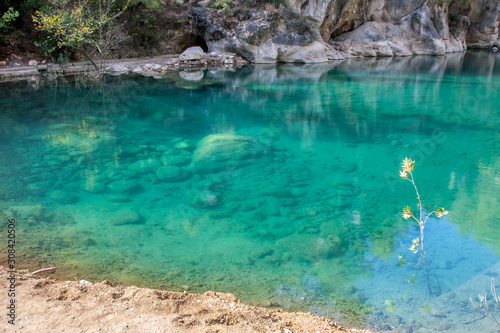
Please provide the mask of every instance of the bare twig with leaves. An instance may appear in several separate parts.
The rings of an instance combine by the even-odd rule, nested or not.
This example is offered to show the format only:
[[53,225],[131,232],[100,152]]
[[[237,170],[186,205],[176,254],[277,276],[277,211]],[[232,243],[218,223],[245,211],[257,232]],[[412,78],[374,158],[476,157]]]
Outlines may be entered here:
[[495,281],[493,277],[491,280],[491,290],[492,298],[493,304],[489,305],[486,291],[483,291],[483,294],[478,294],[479,301],[479,305],[477,307],[471,296],[470,300],[473,306],[475,311],[479,313],[482,317],[478,319],[488,318],[498,327],[500,327],[500,324],[496,317],[494,312],[495,308],[500,308],[500,301],[496,293]]
[[[425,214],[419,192],[413,176],[414,164],[416,162],[408,158],[404,158],[402,165],[402,171],[400,171],[400,177],[411,182],[415,190],[417,197],[419,212],[418,219],[414,214],[409,206],[405,206],[403,209],[403,218],[408,219],[412,218],[419,224],[420,232],[420,236],[412,240],[412,245],[409,249],[414,253],[418,253],[420,248],[420,256],[413,275],[409,281],[414,283],[416,276],[416,272],[422,261],[425,266],[428,290],[431,295],[432,293],[429,279],[428,264],[427,266],[426,255],[424,245],[424,232],[425,226],[429,218],[433,215],[439,218],[449,213],[445,209],[440,207],[427,214]],[[404,257],[400,256],[399,259],[404,261]]]

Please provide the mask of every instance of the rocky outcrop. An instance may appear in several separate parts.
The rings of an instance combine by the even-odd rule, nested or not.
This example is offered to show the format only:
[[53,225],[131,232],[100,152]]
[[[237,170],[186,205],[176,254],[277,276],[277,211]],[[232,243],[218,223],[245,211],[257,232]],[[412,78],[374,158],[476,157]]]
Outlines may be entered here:
[[298,14],[285,7],[274,11],[254,11],[250,12],[247,19],[242,21],[236,18],[230,19],[220,15],[216,12],[204,7],[195,7],[190,12],[193,22],[193,26],[202,36],[205,40],[209,50],[219,53],[228,52],[233,52],[252,62],[259,63],[294,62],[315,63],[329,61],[324,44],[320,39],[312,24],[308,21],[301,19]]
[[470,22],[470,27],[466,36],[468,46],[472,48],[489,48],[495,45],[500,45],[500,33],[499,29],[500,25],[500,1],[496,0],[487,0],[479,1],[469,0],[471,1],[458,2],[456,8],[458,8],[457,12],[467,16]]
[[496,0],[309,0],[284,0],[284,6],[278,9],[273,9],[268,6],[265,10],[252,9],[244,16],[234,17],[223,15],[208,7],[193,7],[190,12],[192,27],[205,41],[209,51],[222,52],[233,52],[252,62],[259,63],[290,62],[314,63],[359,56],[405,56],[417,54],[441,55],[445,53],[463,51],[468,47],[488,48],[499,43],[500,2]]
[[354,0],[342,1],[334,0],[316,1],[288,0],[287,3],[296,10],[300,10],[301,14],[313,20],[318,28],[323,39],[334,45],[334,47],[350,56],[384,56],[422,54],[441,54],[452,52],[462,51],[466,49],[465,34],[461,33],[467,28],[467,24],[456,25],[454,30],[462,30],[454,34],[450,33],[448,8],[452,0],[411,0],[407,1],[385,0],[360,1]]

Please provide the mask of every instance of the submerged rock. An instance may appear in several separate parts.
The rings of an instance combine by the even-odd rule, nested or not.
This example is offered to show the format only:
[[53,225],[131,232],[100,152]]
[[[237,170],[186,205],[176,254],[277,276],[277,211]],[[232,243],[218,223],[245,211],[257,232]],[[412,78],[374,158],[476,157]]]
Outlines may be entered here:
[[191,155],[188,151],[182,150],[168,150],[170,151],[165,151],[160,159],[163,165],[168,166],[181,166],[189,164],[191,160]]
[[29,191],[34,194],[41,194],[46,192],[53,184],[52,182],[48,181],[44,181],[40,182],[30,183],[31,184],[27,185],[28,192]]
[[79,197],[75,195],[74,194],[59,190],[56,190],[51,193],[49,197],[52,200],[60,204],[73,204],[79,201]]
[[193,154],[190,166],[191,171],[197,173],[204,173],[217,172],[225,170],[231,170],[235,168],[239,168],[250,164],[252,160],[262,156],[264,152],[264,147],[253,139],[243,136],[231,134],[213,134],[207,136],[198,142],[197,147]]
[[111,193],[121,193],[130,192],[135,190],[138,188],[138,184],[136,182],[123,180],[122,181],[118,181],[111,183],[107,186]]
[[174,146],[174,148],[181,150],[191,150],[193,147],[191,143],[187,141],[183,141],[176,143]]
[[189,173],[184,171],[178,167],[176,166],[162,166],[157,169],[156,175],[158,180],[168,182],[180,182],[185,180],[189,177]]
[[129,165],[128,168],[131,171],[137,174],[144,174],[152,172],[161,165],[160,161],[156,159],[143,159],[145,160],[140,160]]
[[193,190],[186,192],[185,196],[187,203],[193,207],[198,208],[206,209],[207,208],[215,208],[221,204],[221,197],[214,192],[207,190]]

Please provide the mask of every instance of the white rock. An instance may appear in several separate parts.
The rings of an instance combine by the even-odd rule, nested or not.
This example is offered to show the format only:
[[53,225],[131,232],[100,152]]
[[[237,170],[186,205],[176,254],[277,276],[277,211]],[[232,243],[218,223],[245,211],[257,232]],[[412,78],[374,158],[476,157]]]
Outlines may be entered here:
[[138,66],[136,67],[131,71],[134,73],[139,74],[143,72],[143,71],[142,67]]
[[28,64],[30,65],[28,66],[34,66],[38,65],[38,62],[35,60],[30,60]]
[[120,75],[126,73],[128,73],[129,69],[125,66],[120,64],[113,64],[109,69],[110,74],[113,75]]
[[83,285],[92,285],[92,283],[88,281],[84,280],[80,280],[79,283]]
[[182,61],[189,61],[198,60],[202,59],[205,53],[204,52],[202,48],[198,46],[194,46],[196,47],[191,47],[185,50],[178,58]]
[[149,70],[153,67],[153,65],[148,63],[149,64],[145,64],[143,67]]
[[151,69],[153,71],[158,71],[156,72],[162,71],[162,66],[158,64],[154,64]]

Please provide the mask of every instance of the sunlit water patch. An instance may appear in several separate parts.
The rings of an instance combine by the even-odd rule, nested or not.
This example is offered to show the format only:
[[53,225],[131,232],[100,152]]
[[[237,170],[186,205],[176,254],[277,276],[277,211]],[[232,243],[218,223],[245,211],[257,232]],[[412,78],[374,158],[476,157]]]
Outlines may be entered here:
[[[417,331],[481,331],[493,329],[493,322],[474,313],[469,298],[489,289],[491,277],[498,277],[500,158],[500,76],[499,55],[474,53],[434,57],[375,59],[316,65],[248,66],[238,70],[204,70],[202,81],[187,81],[176,73],[167,73],[160,79],[137,77],[107,78],[103,84],[88,86],[67,81],[27,81],[0,84],[0,205],[3,219],[17,219],[18,248],[24,267],[57,266],[59,277],[77,276],[88,280],[106,279],[126,284],[196,292],[211,290],[234,293],[248,303],[310,312],[378,330]],[[421,265],[413,284],[408,283],[418,259],[408,249],[418,232],[416,224],[401,218],[403,205],[417,206],[412,185],[397,177],[402,159],[407,156],[416,160],[415,176],[426,211],[442,205],[451,212],[443,220],[430,219],[425,232],[430,289]],[[407,266],[397,267],[399,255],[405,256]]]

